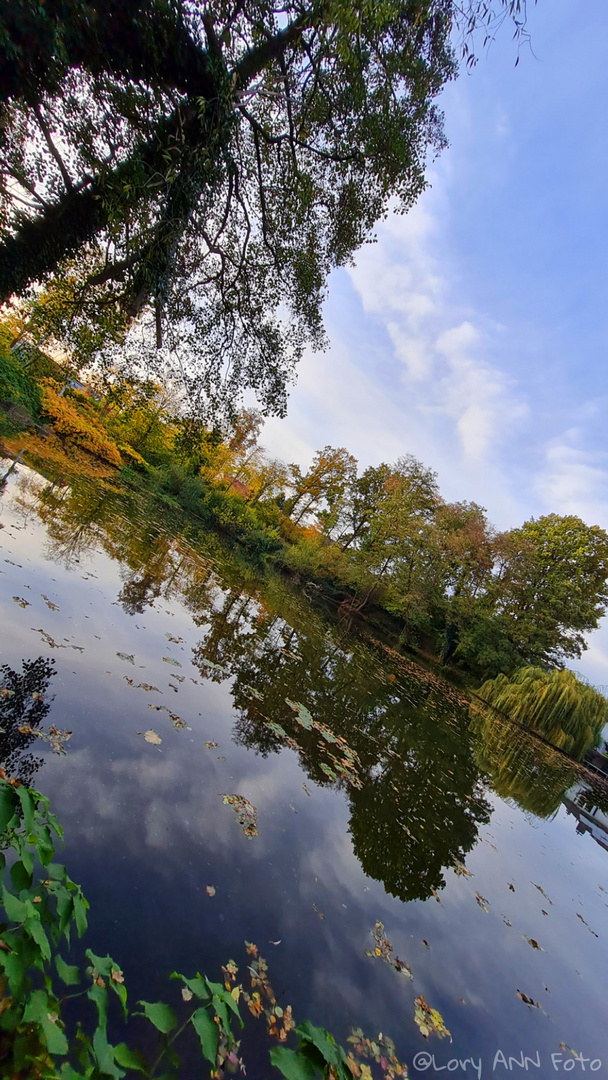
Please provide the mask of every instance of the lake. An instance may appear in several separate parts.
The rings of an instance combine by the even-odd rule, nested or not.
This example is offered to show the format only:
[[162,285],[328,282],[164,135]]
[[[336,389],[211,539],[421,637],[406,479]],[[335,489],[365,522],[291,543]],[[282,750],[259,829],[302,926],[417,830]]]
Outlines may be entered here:
[[[427,670],[332,619],[315,606],[312,587],[256,572],[178,510],[116,486],[83,480],[53,483],[21,465],[0,497],[0,576],[2,660],[18,677],[28,670],[49,709],[40,707],[40,731],[59,730],[54,742],[6,730],[0,734],[0,756],[47,796],[66,833],[61,859],[92,905],[84,945],[121,963],[131,1001],[180,998],[168,975],[174,970],[216,978],[228,959],[246,968],[245,941],[255,942],[268,963],[271,981],[281,1006],[291,1004],[296,1019],[322,1024],[344,1043],[352,1027],[389,1034],[412,1077],[608,1072],[607,982],[608,824],[605,804],[561,757],[518,728],[471,710],[461,693]],[[247,1025],[242,1049],[250,1078],[267,1076],[261,1026]],[[420,995],[440,1014],[451,1036],[423,1038],[414,1018],[414,999]],[[202,1074],[186,1050],[187,1076]]]

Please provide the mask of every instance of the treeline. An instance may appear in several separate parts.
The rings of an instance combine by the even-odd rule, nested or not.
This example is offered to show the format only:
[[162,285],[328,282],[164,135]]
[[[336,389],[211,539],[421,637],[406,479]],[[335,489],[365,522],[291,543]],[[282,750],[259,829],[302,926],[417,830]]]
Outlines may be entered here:
[[441,496],[436,474],[411,455],[362,470],[347,449],[326,447],[315,454],[308,470],[270,458],[258,443],[263,420],[256,410],[242,410],[229,430],[210,430],[200,421],[185,416],[186,404],[178,393],[150,381],[107,375],[103,382],[85,387],[67,368],[16,335],[14,325],[0,324],[0,433],[10,445],[66,471],[120,472],[124,480],[145,485],[244,545],[250,556],[261,562],[271,558],[313,589],[332,598],[346,617],[364,614],[383,618],[404,644],[420,648],[445,664],[457,665],[479,681],[532,664],[551,668],[582,654],[586,633],[596,628],[608,602],[608,534],[574,516],[548,515],[500,533],[488,521],[484,508],[473,502],[450,503]]

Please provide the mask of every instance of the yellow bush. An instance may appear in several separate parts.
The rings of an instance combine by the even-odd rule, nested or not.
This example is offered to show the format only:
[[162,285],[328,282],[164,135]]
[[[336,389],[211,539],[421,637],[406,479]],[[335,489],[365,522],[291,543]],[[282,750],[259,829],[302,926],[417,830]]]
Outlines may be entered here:
[[72,442],[96,456],[119,468],[122,462],[119,451],[114,442],[110,440],[104,429],[89,408],[84,416],[78,406],[59,396],[50,380],[45,379],[42,383],[42,411],[52,424],[57,435]]

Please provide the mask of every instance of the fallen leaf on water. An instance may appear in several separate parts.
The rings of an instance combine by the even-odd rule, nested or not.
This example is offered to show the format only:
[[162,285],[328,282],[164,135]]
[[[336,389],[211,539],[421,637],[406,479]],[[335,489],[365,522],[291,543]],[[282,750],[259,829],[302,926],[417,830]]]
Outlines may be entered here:
[[219,744],[216,740],[211,740],[204,743],[205,748],[209,749],[213,749],[218,748]]
[[541,909],[541,913],[546,916],[548,915],[548,912],[543,909]]
[[176,637],[171,634],[167,632],[166,631],[165,636],[170,642],[177,643],[182,643],[184,639],[180,637]]
[[181,991],[182,999],[186,1002],[192,1001],[193,996],[193,992],[186,987],[183,987]]
[[501,917],[506,926],[511,927],[512,925],[512,923],[503,915],[501,915]]
[[248,838],[258,835],[257,822],[257,810],[247,799],[239,794],[234,794],[220,793],[224,804],[232,807],[236,815],[238,821],[243,830],[245,836]]
[[473,875],[471,871],[467,870],[465,866],[458,862],[454,862],[454,871],[458,877],[459,876],[472,877]]
[[142,689],[145,692],[157,692],[162,693],[157,687],[147,683],[143,683],[135,684],[133,679],[125,675],[123,678],[127,683],[130,687]]
[[315,912],[320,920],[324,920],[324,915],[318,909],[316,905],[317,904],[313,902],[312,907]]
[[578,1052],[573,1049],[567,1044],[561,1041],[558,1045],[560,1050],[566,1051],[574,1058],[578,1060],[579,1056]]
[[431,947],[426,939],[422,939],[422,943],[427,949]]
[[19,606],[24,609],[28,606],[30,606],[29,602],[23,598],[16,596],[11,597],[15,603]]
[[162,740],[160,736],[150,728],[146,732],[136,732],[137,735],[143,735],[146,742],[153,745],[157,745],[161,744]]
[[162,657],[162,661],[167,663],[175,667],[181,668],[183,666],[178,661],[170,657]]
[[385,935],[385,928],[383,922],[377,921],[374,926],[371,932],[374,942],[374,951],[364,950],[367,956],[379,958],[392,967],[398,972],[405,974],[411,979],[413,978],[411,969],[407,963],[401,960],[396,956],[393,957],[393,949],[391,943]]
[[490,902],[487,899],[483,898],[480,893],[476,892],[475,897],[478,904],[483,911],[487,913],[489,909],[486,905]]
[[533,882],[530,883],[541,893],[551,906],[553,903],[544,891],[542,887],[539,885]]
[[516,989],[516,996],[521,1000],[527,1005],[535,1008],[540,1009],[540,1004],[524,993]]
[[532,948],[540,951],[544,951],[540,946],[536,940],[537,939],[530,938],[523,934],[522,937]]
[[268,943],[274,946],[277,946],[281,944],[282,940],[283,939],[280,939],[276,941],[270,941],[270,939]]
[[123,661],[128,662],[134,665],[134,655],[121,652],[116,652],[116,656]]
[[216,890],[214,886],[206,886],[206,890],[205,890],[208,896],[211,897],[215,896]]
[[50,610],[57,611],[59,610],[59,607],[53,602],[44,594],[40,594],[41,597],[45,602],[47,606]]
[[591,934],[597,938],[598,938],[598,934],[589,927],[585,920],[580,913],[576,913],[578,919],[585,925]]
[[305,782],[302,782],[302,787],[308,797],[311,797],[311,793],[308,789]]
[[513,884],[509,883],[508,884],[508,889],[509,887],[510,891],[515,892],[515,888]]
[[433,1032],[442,1037],[450,1036],[450,1031],[446,1028],[441,1015],[437,1010],[430,1008],[422,995],[419,995],[414,1002],[415,1010],[414,1015],[414,1019],[421,1033],[425,1039]]
[[257,957],[258,953],[258,948],[254,943],[245,941],[246,952],[250,955]]

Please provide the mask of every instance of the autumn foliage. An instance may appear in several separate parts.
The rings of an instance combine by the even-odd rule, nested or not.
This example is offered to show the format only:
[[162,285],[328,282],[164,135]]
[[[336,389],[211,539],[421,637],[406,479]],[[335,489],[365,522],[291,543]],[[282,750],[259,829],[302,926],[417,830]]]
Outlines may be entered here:
[[70,441],[112,465],[121,466],[121,458],[117,446],[111,441],[100,422],[96,418],[89,404],[85,400],[77,405],[68,399],[59,395],[51,382],[45,379],[42,385],[42,412],[52,423],[55,433],[63,439]]

